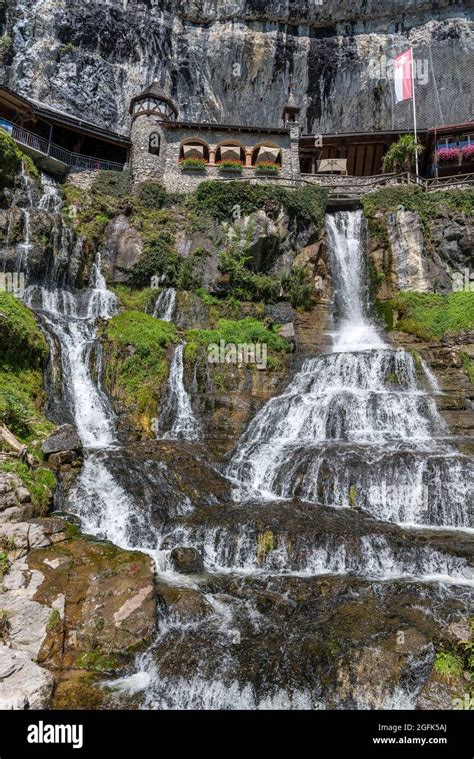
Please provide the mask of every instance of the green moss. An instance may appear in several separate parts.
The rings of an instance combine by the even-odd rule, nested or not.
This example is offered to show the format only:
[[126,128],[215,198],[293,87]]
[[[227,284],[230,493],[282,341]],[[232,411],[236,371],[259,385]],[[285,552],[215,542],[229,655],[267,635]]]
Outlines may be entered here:
[[261,562],[265,560],[266,556],[276,548],[276,540],[274,535],[272,531],[266,530],[265,532],[261,533],[257,537],[257,559]]
[[8,365],[15,366],[41,367],[48,356],[48,348],[44,337],[38,327],[33,313],[12,294],[0,292],[0,366]]
[[39,173],[37,168],[31,158],[25,154],[13,139],[5,130],[0,128],[0,188],[11,185],[13,182],[16,174],[20,173],[22,162],[26,172],[37,181],[39,181]]
[[[456,334],[474,328],[474,293],[466,292],[457,292],[446,295],[414,292],[401,292],[385,304],[385,313],[398,312],[398,321],[395,326],[397,330],[406,332],[417,336],[424,340],[437,340],[448,334]],[[394,328],[393,315],[386,323],[387,328]]]
[[175,326],[171,323],[162,321],[154,318],[149,315],[139,311],[124,311],[108,321],[105,327],[105,333],[108,339],[117,344],[125,347],[130,346],[142,356],[148,356],[158,348],[166,347],[174,340],[176,332]]
[[201,255],[200,250],[185,258],[179,255],[174,248],[174,234],[168,228],[155,233],[148,240],[141,258],[134,266],[130,274],[130,281],[132,285],[138,286],[151,285],[152,277],[158,276],[163,284],[185,290],[193,289],[199,286],[199,280],[195,272],[195,266]]
[[148,311],[157,299],[158,293],[156,289],[150,287],[138,288],[134,288],[128,285],[119,284],[110,288],[117,296],[126,310],[143,311]]
[[287,352],[290,346],[287,340],[277,334],[274,329],[270,329],[263,323],[251,317],[247,317],[240,320],[236,320],[220,319],[215,329],[208,330],[202,329],[192,329],[187,331],[187,339],[192,342],[207,346],[213,343],[219,343],[222,339],[227,343],[257,343],[266,344],[269,349],[278,352]]
[[73,540],[80,539],[84,537],[81,532],[78,526],[75,524],[66,520],[65,521],[65,526],[67,534],[69,539]]
[[354,509],[356,507],[357,503],[357,491],[355,485],[352,484],[349,489],[349,500],[350,508]]
[[57,628],[61,621],[60,613],[57,609],[53,609],[50,614],[48,620],[46,627],[47,631],[53,631]]
[[447,652],[437,653],[435,657],[434,670],[440,678],[448,682],[461,676],[463,672],[463,661],[458,655]]
[[213,295],[203,288],[197,288],[196,293],[201,299],[205,305],[212,306],[217,306],[221,303],[220,299]]
[[167,376],[168,370],[164,349],[176,339],[176,329],[173,324],[156,319],[149,315],[139,311],[126,311],[115,316],[102,327],[106,356],[105,381],[110,391],[125,404],[130,411],[146,417],[143,421],[143,427],[149,427],[149,418],[155,415],[161,387]]
[[0,580],[2,579],[4,575],[8,573],[10,566],[9,558],[7,553],[2,551],[1,553],[0,551]]
[[27,465],[19,461],[9,461],[0,463],[0,470],[11,472],[15,473],[30,492],[32,504],[45,514],[52,500],[53,492],[56,485],[56,479],[54,474],[49,468],[43,467],[35,467],[30,469]]
[[280,206],[284,208],[290,219],[296,223],[305,222],[313,222],[319,228],[323,227],[328,195],[324,188],[316,187],[307,187],[296,190],[291,190],[274,186],[252,185],[247,182],[231,182],[207,181],[201,183],[192,196],[190,203],[198,213],[210,216],[219,221],[229,221],[235,218],[235,213],[245,216],[261,209],[271,212],[278,213]]
[[12,53],[12,38],[7,32],[0,37],[0,62],[5,63],[7,59]]
[[467,353],[463,352],[462,355],[463,368],[464,368],[468,376],[470,382],[474,385],[474,361]]
[[0,293],[0,421],[6,424],[21,441],[28,444],[37,438],[43,438],[52,431],[53,425],[42,415],[41,410],[45,400],[42,377],[42,368],[48,356],[48,346],[38,327],[33,313],[12,295],[8,293]]
[[119,665],[118,660],[113,656],[104,654],[97,652],[87,652],[79,655],[76,660],[75,663],[76,668],[91,670],[97,672],[105,672],[103,673],[114,671]]

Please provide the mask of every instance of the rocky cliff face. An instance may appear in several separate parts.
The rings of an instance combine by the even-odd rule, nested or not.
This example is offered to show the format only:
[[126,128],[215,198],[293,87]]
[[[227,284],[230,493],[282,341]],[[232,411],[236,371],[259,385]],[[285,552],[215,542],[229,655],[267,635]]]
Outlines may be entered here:
[[5,67],[3,82],[24,94],[115,130],[129,129],[128,102],[151,79],[159,79],[179,105],[182,119],[279,125],[291,74],[302,106],[302,121],[306,132],[350,131],[404,127],[412,123],[409,102],[394,106],[393,85],[384,64],[411,43],[417,60],[419,126],[467,121],[472,110],[472,95],[466,86],[472,65],[472,16],[467,3],[433,2],[426,0],[327,0],[320,4],[307,0],[217,0],[101,1],[81,0],[73,4],[60,0],[36,0],[32,8],[17,0],[7,0],[3,56]]

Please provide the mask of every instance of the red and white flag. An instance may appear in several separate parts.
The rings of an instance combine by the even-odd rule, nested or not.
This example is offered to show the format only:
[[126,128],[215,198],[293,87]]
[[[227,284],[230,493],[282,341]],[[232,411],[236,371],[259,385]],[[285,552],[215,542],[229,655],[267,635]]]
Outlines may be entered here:
[[413,94],[412,63],[412,50],[410,48],[395,58],[394,63],[394,73],[396,103],[412,98]]

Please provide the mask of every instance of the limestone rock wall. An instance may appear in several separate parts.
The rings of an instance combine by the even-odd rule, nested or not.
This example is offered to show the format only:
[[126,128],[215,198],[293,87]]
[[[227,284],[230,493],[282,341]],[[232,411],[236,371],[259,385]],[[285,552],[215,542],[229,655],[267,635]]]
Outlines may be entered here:
[[440,123],[455,123],[468,120],[472,107],[471,71],[472,67],[472,17],[468,2],[417,0],[326,0],[321,5],[309,0],[132,0],[77,0],[40,0],[32,4],[8,0],[5,31],[11,39],[1,78],[9,87],[91,121],[118,130],[129,130],[129,99],[155,78],[160,80],[177,102],[181,119],[280,126],[282,108],[288,95],[289,76],[294,75],[296,93],[302,104],[302,122],[306,132],[351,131],[402,127],[412,123],[409,103],[394,105],[393,83],[383,70],[374,73],[370,62],[389,59],[412,43],[423,70],[418,89],[418,117],[420,127]]

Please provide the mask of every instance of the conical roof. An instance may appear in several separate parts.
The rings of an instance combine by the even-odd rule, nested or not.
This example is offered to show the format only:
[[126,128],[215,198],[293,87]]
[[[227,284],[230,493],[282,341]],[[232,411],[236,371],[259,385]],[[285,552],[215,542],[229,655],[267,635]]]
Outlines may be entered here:
[[159,83],[159,82],[155,80],[148,85],[146,87],[142,92],[131,100],[129,111],[132,113],[134,103],[139,100],[145,99],[150,97],[167,102],[177,116],[178,114],[178,110],[175,104]]

